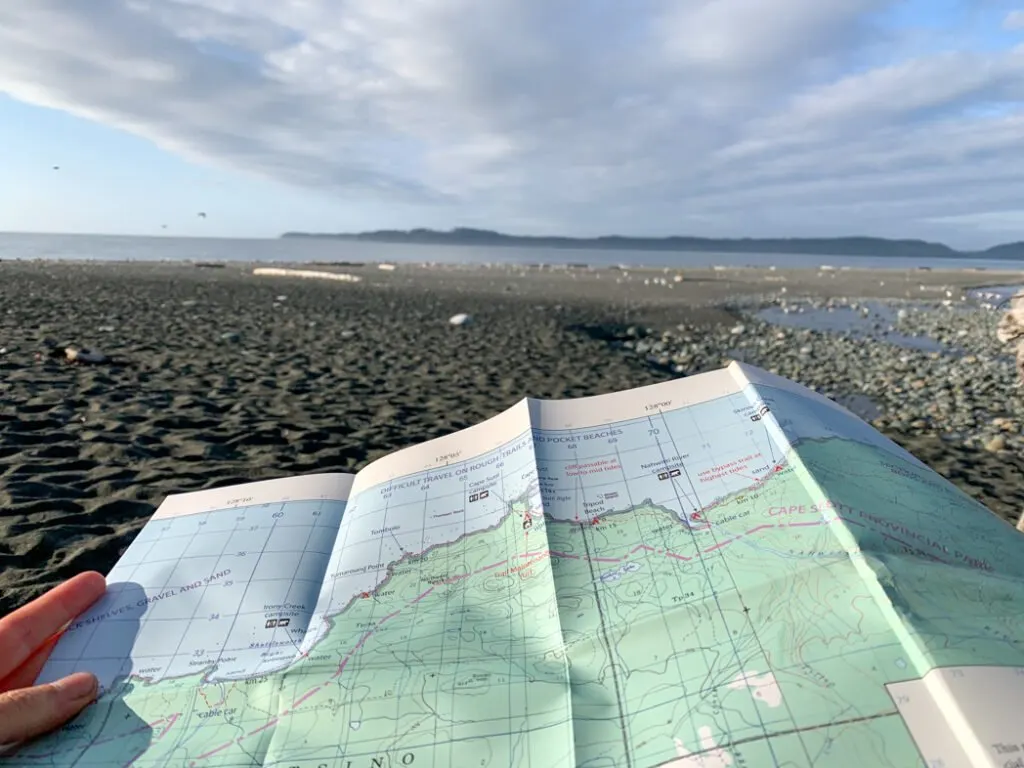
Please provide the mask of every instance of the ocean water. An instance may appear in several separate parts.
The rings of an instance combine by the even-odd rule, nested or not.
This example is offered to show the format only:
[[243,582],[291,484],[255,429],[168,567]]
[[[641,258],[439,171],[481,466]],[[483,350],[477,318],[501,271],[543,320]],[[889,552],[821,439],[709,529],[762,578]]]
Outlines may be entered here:
[[789,268],[815,268],[822,265],[868,269],[971,269],[1001,271],[1024,271],[1024,261],[968,259],[906,258],[860,256],[822,256],[799,254],[775,254],[498,247],[413,245],[314,239],[231,239],[0,233],[0,259],[24,259],[118,261],[194,261],[288,263],[345,261],[368,262],[482,264],[489,263],[528,264],[572,264],[671,267],[751,266]]
[[968,292],[968,295],[983,306],[990,307],[1000,307],[1004,306],[1009,302],[1010,298],[1024,290],[1024,285],[1020,284],[1014,284],[1012,285],[988,286],[983,288],[979,288]]
[[779,306],[768,307],[757,312],[756,316],[772,325],[842,334],[857,338],[866,338],[889,343],[901,347],[925,352],[958,353],[963,351],[949,348],[937,340],[926,336],[913,336],[901,333],[895,330],[898,321],[897,308],[884,302],[862,302],[857,309],[847,306],[824,308],[798,304],[798,312],[786,312]]

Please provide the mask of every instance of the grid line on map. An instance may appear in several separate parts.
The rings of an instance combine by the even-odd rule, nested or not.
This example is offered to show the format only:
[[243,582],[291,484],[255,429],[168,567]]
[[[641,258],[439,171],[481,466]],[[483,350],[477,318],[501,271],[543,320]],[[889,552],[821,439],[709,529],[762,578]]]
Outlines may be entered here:
[[[292,588],[298,582],[317,583],[309,579],[298,579],[297,577],[302,564],[302,558],[297,560],[283,598],[284,602],[288,603]],[[309,528],[306,540],[306,544],[308,545],[320,521],[320,515]],[[287,631],[284,635],[289,639],[297,652],[301,651],[301,641],[297,642]],[[277,635],[279,628],[273,627],[270,637],[271,643]],[[315,511],[322,514],[322,501],[320,507]],[[309,617],[311,620],[313,607],[309,608]],[[324,553],[316,551],[316,554],[327,554],[329,558],[329,553]],[[326,562],[324,568],[324,575],[326,575]],[[307,554],[307,550],[303,550],[303,554]],[[320,580],[322,584],[323,575]],[[308,619],[307,621],[307,632],[308,630]]]
[[[587,558],[588,567],[594,587],[595,603],[598,613],[598,622],[602,641],[607,653],[616,701],[619,711],[619,729],[622,737],[624,749],[623,755],[627,768],[632,767],[631,745],[632,739],[629,728],[629,711],[622,695],[618,666],[615,660],[615,653],[608,636],[608,628],[605,621],[597,575],[590,554],[587,538],[587,526],[584,520],[581,526],[581,538]],[[577,510],[583,508],[586,517],[585,496],[582,475],[577,475],[575,482],[575,495],[577,502]],[[578,441],[572,430],[568,430],[572,441],[568,445],[573,453],[575,464],[579,464]]]
[[[178,655],[182,644],[186,636],[191,628],[206,592],[210,588],[210,583],[207,583],[202,586],[202,591],[189,619],[183,628],[177,644],[169,662],[168,666],[173,666],[174,662]],[[224,543],[219,554],[213,571],[217,573],[220,569],[220,565],[231,543],[232,538],[238,530],[238,515],[235,515],[234,525],[232,529],[224,538]],[[163,589],[167,589],[166,583]],[[238,606],[241,607],[241,600]],[[197,525],[197,534],[199,526]],[[227,637],[224,638],[226,643]],[[245,517],[244,513],[241,517]]]
[[[737,646],[729,630],[729,625],[721,606],[719,593],[714,584],[702,550],[697,541],[695,532],[688,526],[695,549],[696,557],[704,572],[706,582],[714,600],[725,635],[733,652],[733,656],[740,672],[745,669]],[[672,445],[673,454],[680,457],[679,462],[697,505],[698,510],[703,511],[705,507],[700,498],[674,436],[663,413],[659,409],[658,414]],[[746,605],[724,558],[720,556],[733,584],[733,588],[740,599],[741,605]],[[769,738],[763,719],[755,704],[754,710],[764,738]],[[690,413],[691,420],[703,448],[707,445],[703,433]],[[731,743],[733,730],[723,708],[723,718]],[[653,438],[664,461],[666,456],[661,441],[655,433]],[[674,478],[671,483],[679,504],[683,503],[678,494],[681,489]],[[712,540],[716,546],[721,544],[712,525],[709,529]],[[779,765],[774,749],[768,740],[768,747],[775,765]],[[649,424],[654,427],[654,420],[649,414],[647,418]],[[712,466],[715,462],[715,456],[711,454]]]
[[[728,629],[728,624],[718,595],[711,583],[711,578],[708,566],[703,556],[703,552],[699,552],[697,559],[700,563],[711,588],[717,610],[722,621],[736,664],[742,674],[745,669],[736,643]],[[755,704],[754,711],[763,734],[765,742],[774,763],[778,767],[779,761],[760,711]],[[681,456],[674,434],[663,412],[659,408],[658,415],[665,428],[675,454]],[[729,565],[727,557],[723,556],[721,562],[741,601],[741,605],[746,605]],[[685,463],[680,458],[680,465],[687,480],[701,509],[704,509]],[[692,412],[688,410],[687,414],[703,444],[704,436]],[[809,764],[813,762],[804,743],[800,738],[800,743]],[[758,639],[758,645],[763,659],[770,669],[764,649]],[[715,544],[719,544],[718,538],[713,527],[708,530]],[[664,459],[664,451],[660,440],[655,435],[655,440]],[[756,633],[751,626],[752,633],[756,638]],[[731,728],[729,735],[731,742],[732,734]],[[748,615],[746,622],[750,623]],[[648,419],[653,425],[653,420]],[[694,544],[696,539],[694,534]]]
[[[77,667],[84,659],[84,652],[91,642],[94,635],[105,622],[96,622],[88,640],[82,644],[80,653],[78,657],[75,661]],[[143,558],[133,566],[131,573],[126,581],[133,582],[135,575],[140,567],[147,562],[145,558]],[[164,583],[157,592],[157,595],[167,590],[171,578],[174,574],[176,569],[172,568],[168,574]],[[150,604],[147,602],[140,615],[136,618],[140,625],[140,633],[142,621],[146,614],[150,609]],[[198,524],[185,548],[189,547],[198,535],[201,527]],[[131,660],[130,656],[123,658],[122,671],[125,664],[130,664]],[[159,537],[155,537],[153,545],[149,551],[153,549],[159,541]]]
[[[50,658],[58,659],[62,661],[73,661],[77,666],[83,661],[85,651],[102,622],[95,622],[87,637],[81,643],[79,655],[72,659],[63,658],[52,656]],[[134,566],[128,579],[123,582],[115,583],[121,588],[116,591],[118,595],[125,591],[124,588],[127,582],[130,582],[135,573],[135,571],[145,560],[145,555]],[[143,544],[149,543],[149,547],[146,551],[147,555],[159,543],[155,538],[152,542],[147,539],[141,540]],[[139,617],[127,617],[131,622],[135,622],[139,621]],[[139,537],[137,537],[131,546],[135,545],[135,543],[139,541]],[[140,532],[139,536],[143,535]]]
[[[276,526],[276,519],[275,523],[270,525],[268,534],[258,554],[256,561],[253,566],[252,573],[255,573],[270,541]],[[243,605],[252,581],[247,581],[245,586],[239,599],[239,606]],[[233,617],[225,636],[230,638],[238,619],[237,612]],[[223,648],[218,654],[215,663],[219,663],[224,654]]]
[[[513,650],[515,642],[514,624],[516,619],[516,611],[509,610],[508,676],[507,697],[507,707],[509,738],[509,755],[513,755],[514,745],[511,717],[512,713],[513,665]],[[511,552],[514,545],[515,530],[513,526],[508,528],[512,533],[506,532],[505,537],[506,542],[505,547],[506,551]],[[514,580],[509,579],[507,600],[511,603]],[[504,480],[505,474],[501,472],[500,476],[503,499],[505,496]],[[514,539],[511,547],[508,540],[510,535]],[[522,611],[520,611],[519,620],[523,621]]]
[[[412,642],[417,619],[420,608],[421,600],[418,600],[413,603],[412,610],[412,616],[408,619],[410,628],[407,634],[405,646],[405,658],[408,659],[411,657]],[[425,543],[426,520],[430,497],[429,491],[424,491],[423,496],[423,512],[421,516],[420,545],[421,549],[425,548]],[[396,723],[400,720],[401,715],[402,691],[396,692]]]
[[[456,635],[456,654],[452,673],[453,677],[457,676],[459,665],[461,661],[461,632]],[[465,616],[465,607],[466,589],[460,583],[459,590],[461,598],[459,617]],[[457,686],[451,685],[451,712],[456,712],[456,696]],[[469,508],[469,491],[468,482],[463,482],[464,499],[463,503],[465,508]],[[460,541],[468,532],[468,520],[464,514],[463,519],[463,534],[459,537]],[[445,548],[446,557],[450,567],[451,548]],[[452,750],[450,748],[448,765],[454,765]],[[446,572],[450,573],[450,568],[446,568]]]
[[[683,692],[683,698],[688,700],[691,695],[687,690],[686,679],[679,662],[679,654],[673,639],[673,635],[663,609],[658,611],[663,623],[672,653],[678,676]],[[630,508],[636,510],[636,505],[624,467],[619,454],[617,442],[615,453],[619,467]],[[678,569],[672,569],[680,594],[685,593]],[[642,533],[640,523],[633,514],[641,544],[648,545]],[[707,660],[705,648],[701,644],[701,655],[706,667],[710,669]],[[652,585],[656,590],[657,584],[653,572],[649,571]],[[701,743],[695,726],[694,731],[694,744]],[[668,551],[667,532],[663,537],[663,548]],[[686,514],[685,510],[681,510],[682,514]]]
[[[749,618],[749,614],[745,613],[752,637],[756,644],[761,658],[770,672],[772,667],[762,642]],[[795,716],[787,698],[784,695],[782,703],[794,729],[798,728]],[[722,562],[732,584],[739,595],[738,585],[730,566],[728,557],[723,557]],[[797,730],[797,739],[805,756],[810,764],[814,762],[799,730]],[[673,444],[673,448],[677,448],[674,436],[664,415],[659,413]],[[693,411],[686,411],[702,439],[704,438]],[[768,434],[769,446],[773,460],[775,456],[770,434]],[[763,724],[763,719],[758,709],[758,720]],[[746,422],[741,422],[742,426],[746,428]],[[687,479],[692,483],[687,473]]]
[[[346,551],[348,544],[348,538],[355,521],[360,516],[352,514],[352,506],[347,505],[339,526],[335,542],[334,551],[338,556],[338,567],[340,568],[342,554]],[[336,686],[339,708],[343,703],[352,708],[355,694],[355,688],[345,689],[339,675],[331,685]],[[319,620],[329,625],[328,614],[334,604],[335,593],[338,583],[338,579],[332,579],[328,590],[327,599],[323,609],[323,615]],[[318,602],[324,596],[322,588],[318,598]],[[339,665],[342,659],[339,655]],[[338,542],[339,538],[341,542],[339,547]],[[331,565],[328,561],[328,570]],[[325,578],[329,578],[328,574]]]

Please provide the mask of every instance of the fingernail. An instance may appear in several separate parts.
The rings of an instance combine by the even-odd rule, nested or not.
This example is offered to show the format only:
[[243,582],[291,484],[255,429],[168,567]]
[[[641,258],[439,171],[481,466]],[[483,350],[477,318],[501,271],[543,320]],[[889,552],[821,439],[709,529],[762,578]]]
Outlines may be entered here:
[[78,701],[83,700],[90,700],[95,698],[98,688],[98,679],[90,672],[78,672],[54,682],[54,684],[62,698]]

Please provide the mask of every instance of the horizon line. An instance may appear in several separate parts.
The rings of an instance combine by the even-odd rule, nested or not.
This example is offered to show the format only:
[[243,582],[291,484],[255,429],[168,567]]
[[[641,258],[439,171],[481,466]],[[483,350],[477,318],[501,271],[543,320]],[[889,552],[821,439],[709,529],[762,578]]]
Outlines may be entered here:
[[[682,239],[729,242],[800,241],[838,241],[855,239],[874,240],[890,243],[917,243],[945,248],[954,254],[977,255],[1001,246],[1023,244],[1024,240],[998,241],[987,247],[967,249],[952,246],[940,240],[929,240],[918,237],[899,237],[859,234],[817,236],[801,235],[757,236],[746,235],[717,236],[686,234],[650,235],[609,234],[595,235],[535,234],[512,234],[503,231],[461,226],[454,226],[447,229],[436,229],[428,227],[414,227],[406,229],[389,228],[344,232],[289,230],[273,235],[236,235],[159,233],[91,232],[73,232],[22,230],[0,230],[0,235],[44,237],[49,236],[68,237],[143,238],[149,239],[275,241],[293,236],[296,240],[302,237],[328,239],[360,238],[374,235],[426,233],[444,235],[454,235],[461,231],[481,233],[509,239],[555,239],[584,242],[613,239],[659,241]],[[433,243],[403,242],[409,245],[430,245]]]

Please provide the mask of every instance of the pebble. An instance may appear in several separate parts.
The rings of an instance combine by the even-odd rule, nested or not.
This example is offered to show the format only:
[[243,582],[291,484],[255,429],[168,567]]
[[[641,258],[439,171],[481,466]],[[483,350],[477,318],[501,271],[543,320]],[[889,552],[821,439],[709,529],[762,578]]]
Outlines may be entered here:
[[69,345],[64,350],[65,359],[70,363],[96,364],[108,362],[109,358],[104,354],[98,351]]
[[[1002,447],[989,450],[1024,450],[1024,388],[1019,387],[1012,349],[996,339],[995,331],[1001,312],[969,303],[946,310],[937,299],[898,301],[850,298],[811,301],[768,293],[758,299],[735,299],[724,307],[744,319],[734,326],[698,327],[679,326],[664,332],[636,327],[629,328],[621,345],[645,358],[650,354],[665,360],[668,369],[685,376],[720,367],[733,358],[787,377],[838,400],[855,396],[872,405],[867,411],[874,427],[912,434],[932,434],[979,449],[1002,442]],[[856,316],[869,307],[871,334],[818,330],[769,324],[755,314],[768,305],[792,310],[796,317],[804,310],[821,310],[823,317],[828,306]],[[897,345],[906,339],[933,344],[939,351]]]
[[985,449],[991,452],[996,452],[1005,450],[1007,446],[1006,440],[1003,436],[998,435],[986,442]]

